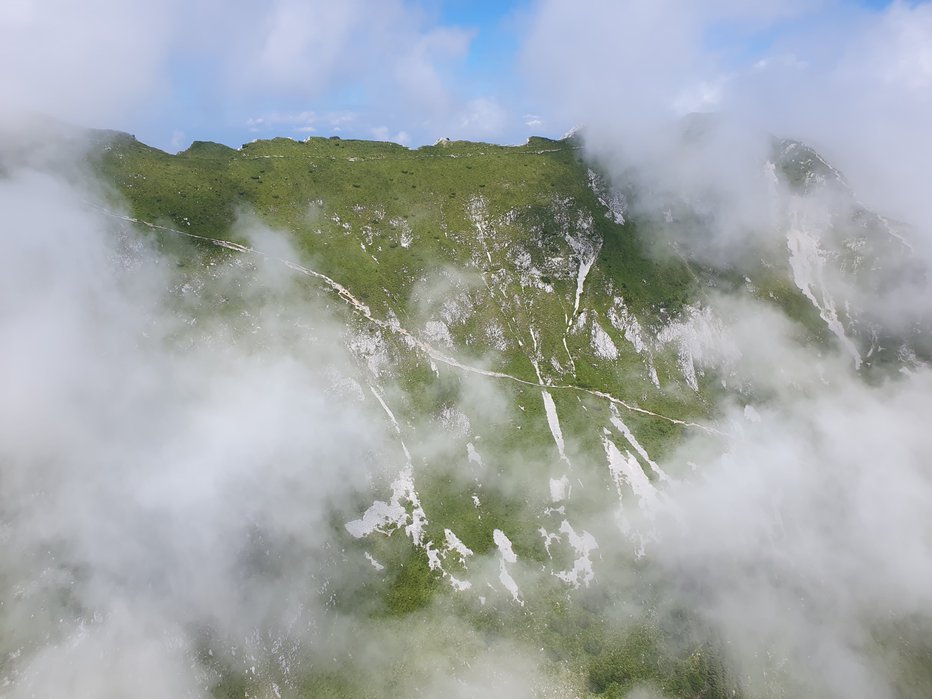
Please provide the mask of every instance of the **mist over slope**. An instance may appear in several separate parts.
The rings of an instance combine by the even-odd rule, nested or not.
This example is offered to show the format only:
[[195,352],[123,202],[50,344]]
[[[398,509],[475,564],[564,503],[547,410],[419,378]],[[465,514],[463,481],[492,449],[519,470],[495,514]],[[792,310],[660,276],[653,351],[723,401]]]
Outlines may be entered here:
[[932,158],[932,2],[822,3],[547,0],[517,3],[480,28],[467,25],[499,4],[383,0],[156,3],[9,0],[0,5],[0,694],[5,697],[922,697],[932,696],[932,489],[929,163]]
[[864,208],[838,171],[802,143],[766,139],[728,179],[702,177],[706,163],[742,139],[716,120],[696,118],[672,132],[667,160],[657,165],[624,160],[589,136],[508,147],[452,141],[412,151],[392,144],[328,139],[262,141],[237,150],[202,142],[173,157],[116,132],[16,133],[3,152],[2,396],[2,678],[7,695],[296,696],[580,696],[922,696],[928,689],[930,449],[927,278],[916,230]]

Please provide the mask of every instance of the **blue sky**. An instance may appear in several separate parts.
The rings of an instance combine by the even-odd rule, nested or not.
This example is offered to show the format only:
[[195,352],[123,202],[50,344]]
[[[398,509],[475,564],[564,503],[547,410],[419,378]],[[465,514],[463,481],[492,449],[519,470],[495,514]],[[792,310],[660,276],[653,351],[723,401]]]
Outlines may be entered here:
[[[552,107],[530,83],[522,58],[529,28],[542,4],[531,0],[511,1],[427,0],[405,5],[405,23],[416,26],[419,37],[448,27],[462,30],[469,36],[465,50],[441,66],[441,77],[455,87],[447,97],[459,106],[438,110],[438,114],[426,114],[420,109],[409,110],[390,97],[379,93],[367,80],[354,76],[332,80],[310,93],[279,91],[244,100],[225,101],[205,94],[202,84],[212,76],[202,73],[198,59],[175,61],[171,71],[172,91],[168,113],[141,127],[141,137],[170,149],[182,146],[194,138],[222,140],[234,146],[257,137],[280,135],[302,138],[308,135],[341,135],[345,137],[386,138],[414,145],[431,142],[442,136],[485,139],[502,142],[521,142],[529,135],[560,136],[576,123],[571,117]],[[885,0],[849,0],[842,2],[809,3],[792,16],[748,23],[742,16],[710,22],[703,35],[708,50],[719,54],[726,67],[740,68],[764,57],[782,40],[811,32],[830,32],[863,13],[882,13],[891,3]],[[472,100],[501,111],[477,116],[472,123],[460,113],[469,111]],[[312,112],[314,122],[304,123],[297,116]],[[166,119],[177,122],[167,134]],[[491,123],[485,128],[477,125],[483,119]]]
[[[273,134],[294,137],[310,135],[336,135],[364,138],[387,138],[417,145],[448,136],[471,138],[484,135],[490,140],[509,142],[523,140],[533,128],[526,125],[538,104],[530,93],[523,89],[519,65],[522,40],[522,24],[535,5],[530,0],[514,1],[429,0],[406,3],[411,23],[420,22],[421,35],[442,28],[456,28],[468,35],[468,48],[451,63],[443,66],[443,76],[454,88],[458,101],[485,100],[509,107],[510,122],[485,134],[477,134],[475,129],[457,129],[461,121],[452,116],[427,125],[418,124],[418,113],[410,114],[393,100],[377,95],[367,80],[339,81],[312,95],[277,94],[248,105],[238,105],[218,120],[214,111],[202,110],[200,123],[190,119],[187,129],[183,124],[199,103],[199,81],[190,79],[191,63],[179,62],[173,68],[172,79],[181,89],[177,106],[182,117],[178,131],[184,131],[183,141],[198,138],[222,139],[232,145]],[[312,111],[321,120],[313,132],[297,131],[307,125],[286,123],[285,115],[297,115]],[[545,135],[561,135],[568,126],[551,124]],[[281,119],[277,123],[249,124],[250,120],[269,119],[268,113]],[[164,144],[164,122],[152,126],[161,133],[152,137]]]
[[[184,148],[193,140],[215,140],[236,146],[255,138],[329,136],[389,139],[415,146],[445,137],[515,143],[533,135],[559,137],[569,128],[616,107],[631,109],[632,103],[673,110],[717,108],[731,97],[742,76],[762,61],[822,67],[828,75],[849,50],[845,35],[857,36],[890,15],[919,14],[918,3],[871,0],[712,0],[704,4],[683,0],[346,0],[193,1],[87,0],[80,11],[68,0],[7,0],[0,9],[0,79],[8,88],[6,101],[84,124],[122,129],[165,150]],[[597,93],[599,80],[607,92],[625,90],[629,100],[618,104]]]

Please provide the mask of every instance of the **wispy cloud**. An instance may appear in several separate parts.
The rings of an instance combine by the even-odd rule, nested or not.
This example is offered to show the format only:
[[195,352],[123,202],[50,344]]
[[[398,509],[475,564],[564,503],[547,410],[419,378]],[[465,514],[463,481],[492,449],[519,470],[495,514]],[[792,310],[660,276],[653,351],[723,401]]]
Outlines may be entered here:
[[314,133],[319,130],[332,131],[338,131],[359,120],[360,114],[351,111],[331,112],[319,114],[312,111],[305,111],[296,113],[271,112],[260,116],[251,117],[245,121],[250,132],[275,135],[283,131],[292,131],[302,133]]

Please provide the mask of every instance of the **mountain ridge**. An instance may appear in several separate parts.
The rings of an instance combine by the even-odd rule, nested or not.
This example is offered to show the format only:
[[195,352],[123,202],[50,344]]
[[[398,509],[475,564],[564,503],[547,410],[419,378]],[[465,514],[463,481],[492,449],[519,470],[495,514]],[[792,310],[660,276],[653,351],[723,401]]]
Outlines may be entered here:
[[[395,144],[322,138],[261,140],[237,149],[201,141],[173,156],[123,135],[97,131],[83,157],[104,185],[101,203],[83,203],[115,226],[121,269],[162,266],[166,314],[181,325],[157,339],[181,357],[198,349],[262,358],[271,347],[321,376],[315,387],[335,411],[349,405],[366,417],[352,429],[381,435],[363,455],[366,475],[325,509],[326,553],[316,555],[318,591],[291,590],[296,606],[318,600],[357,631],[382,635],[405,623],[430,644],[441,634],[431,613],[462,630],[464,646],[483,638],[541,648],[543,676],[567,691],[617,696],[644,683],[671,697],[755,695],[727,662],[721,634],[681,601],[690,585],[650,557],[678,516],[674,496],[710,456],[774,411],[782,400],[801,401],[820,382],[838,386],[921,364],[922,351],[844,301],[848,273],[861,273],[884,223],[867,212],[853,218],[864,226],[850,229],[851,207],[822,208],[821,188],[830,179],[804,147],[783,145],[799,157],[788,165],[773,161],[779,227],[752,242],[768,254],[748,268],[694,256],[682,233],[716,225],[716,211],[696,210],[687,196],[649,214],[638,191],[618,185],[575,141],[531,141],[523,147],[451,142],[411,150]],[[346,654],[332,667],[327,632],[319,645],[276,624],[251,648],[268,662],[258,674],[241,663],[217,619],[197,621],[200,660],[216,674],[211,691],[219,696],[286,686],[293,694],[377,695],[381,684],[402,692],[405,671],[421,672],[415,657],[366,669]],[[292,573],[302,576],[300,536],[266,514],[249,523],[247,541],[233,545],[242,579],[274,587]],[[295,642],[306,659],[286,671],[282,642]],[[324,457],[286,480],[300,492]],[[258,455],[255,462],[274,473],[275,455]]]

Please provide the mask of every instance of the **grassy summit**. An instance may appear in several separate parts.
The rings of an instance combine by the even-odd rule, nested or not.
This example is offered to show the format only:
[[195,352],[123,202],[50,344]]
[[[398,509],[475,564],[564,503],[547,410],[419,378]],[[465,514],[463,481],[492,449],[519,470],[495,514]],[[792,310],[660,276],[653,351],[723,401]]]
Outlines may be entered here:
[[[124,136],[101,154],[101,170],[127,199],[136,217],[209,237],[230,238],[232,224],[240,213],[253,212],[271,227],[288,233],[310,266],[344,285],[380,319],[394,314],[403,326],[417,329],[426,306],[443,304],[422,297],[440,270],[454,270],[469,277],[467,285],[485,284],[486,290],[471,288],[469,316],[448,328],[457,351],[480,356],[496,351],[495,368],[529,381],[537,381],[530,357],[531,329],[538,337],[541,369],[552,383],[568,383],[611,392],[616,390],[651,409],[667,408],[680,417],[704,412],[698,397],[654,390],[643,362],[621,332],[605,320],[615,298],[622,297],[627,310],[645,325],[662,323],[695,297],[696,272],[676,257],[658,261],[647,254],[633,223],[616,224],[596,196],[576,142],[533,138],[524,146],[509,147],[452,141],[413,150],[389,143],[312,138],[302,143],[283,138],[248,144],[238,151],[201,141],[172,157]],[[594,351],[589,333],[565,333],[573,309],[581,260],[590,264],[580,309],[591,308],[619,352],[608,362]],[[657,369],[664,380],[679,380],[678,369],[660,358]],[[502,350],[487,338],[490,327],[503,333]],[[572,360],[562,346],[565,335]],[[555,371],[551,357],[564,369]]]

